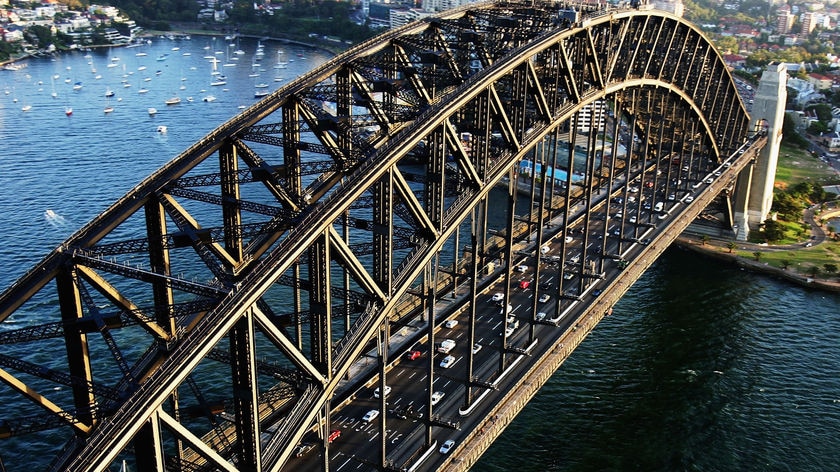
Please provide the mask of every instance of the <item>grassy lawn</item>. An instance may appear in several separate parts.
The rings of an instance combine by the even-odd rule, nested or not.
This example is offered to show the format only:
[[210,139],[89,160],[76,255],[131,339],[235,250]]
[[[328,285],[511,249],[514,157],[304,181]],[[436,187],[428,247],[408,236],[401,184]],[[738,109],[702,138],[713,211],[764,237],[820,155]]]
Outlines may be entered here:
[[[827,263],[832,263],[840,265],[840,253],[839,255],[840,245],[836,242],[827,242],[813,247],[793,250],[783,250],[761,251],[760,261],[768,264],[774,267],[783,268],[787,265],[789,270],[804,274],[809,274],[809,268],[815,266],[819,268],[822,274],[823,265]],[[736,250],[737,255],[746,259],[756,260],[752,250]]]
[[812,155],[805,150],[783,144],[780,151],[775,183],[776,188],[783,189],[790,185],[805,181],[815,181],[820,182],[826,185],[840,182],[840,180],[832,168],[822,161]]

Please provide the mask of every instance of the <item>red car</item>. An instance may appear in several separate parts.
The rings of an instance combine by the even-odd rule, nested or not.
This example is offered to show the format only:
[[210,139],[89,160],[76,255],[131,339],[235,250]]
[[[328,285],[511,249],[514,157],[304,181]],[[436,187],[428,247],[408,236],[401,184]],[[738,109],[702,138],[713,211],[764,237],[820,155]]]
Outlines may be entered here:
[[519,286],[521,289],[525,289],[529,288],[530,284],[530,281],[525,280],[521,280],[523,281],[520,281]]
[[331,443],[335,440],[339,438],[341,434],[341,430],[332,430],[329,435],[328,438],[328,442]]
[[406,358],[409,360],[415,360],[421,357],[421,352],[418,350],[413,350],[415,351],[410,351],[406,354]]

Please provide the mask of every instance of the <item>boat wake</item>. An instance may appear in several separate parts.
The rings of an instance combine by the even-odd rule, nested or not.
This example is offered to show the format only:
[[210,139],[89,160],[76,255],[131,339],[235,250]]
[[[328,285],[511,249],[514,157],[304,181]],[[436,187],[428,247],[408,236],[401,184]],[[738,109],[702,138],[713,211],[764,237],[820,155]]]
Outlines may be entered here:
[[51,209],[47,209],[44,213],[45,220],[52,226],[57,228],[66,226],[67,222],[65,218]]

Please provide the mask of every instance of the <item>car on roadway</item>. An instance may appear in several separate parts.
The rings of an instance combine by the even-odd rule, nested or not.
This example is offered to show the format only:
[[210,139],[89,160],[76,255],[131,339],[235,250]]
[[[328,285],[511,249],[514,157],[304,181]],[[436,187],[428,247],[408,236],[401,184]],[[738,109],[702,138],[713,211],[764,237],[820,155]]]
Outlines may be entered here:
[[516,267],[516,271],[522,273],[526,272],[528,268],[528,266],[526,265],[519,265]]
[[479,352],[483,347],[481,344],[477,343],[475,343],[472,349],[472,353],[475,354]]
[[451,355],[447,355],[440,363],[440,367],[443,368],[448,368],[454,365],[456,359],[455,357]]
[[441,447],[440,446],[439,452],[442,454],[448,454],[453,447],[454,447],[455,441],[450,439],[450,440],[445,441]]
[[379,416],[379,411],[375,409],[371,409],[373,410],[370,410],[362,417],[362,421],[368,423],[372,422],[375,419]]
[[328,437],[328,442],[331,443],[337,439],[341,436],[341,431],[337,429],[331,431]]
[[512,305],[508,304],[506,310],[504,310],[500,311],[500,314],[511,313],[513,309]]
[[510,325],[506,325],[505,331],[504,333],[505,337],[510,337],[513,333],[515,328]]
[[312,443],[302,443],[297,445],[294,449],[293,453],[295,457],[301,457],[314,448],[315,445]]
[[445,393],[441,391],[436,391],[432,394],[431,399],[431,404],[434,405],[438,404],[440,401],[445,395]]
[[439,345],[437,351],[441,353],[447,354],[455,347],[456,343],[454,340],[448,339],[444,339]]
[[573,237],[569,235],[566,235],[564,239],[565,243],[571,243],[573,241]]
[[690,196],[686,196],[683,201],[686,203],[690,203],[693,202],[694,198],[695,197],[688,195]]
[[549,296],[551,295],[543,293],[539,298],[538,301],[541,303],[545,303],[549,301],[551,297]]
[[542,321],[546,318],[547,314],[544,312],[538,312],[535,319],[537,320],[535,321]]
[[504,299],[504,295],[502,292],[498,292],[494,294],[491,299],[492,302],[497,303],[502,302]]
[[406,359],[409,360],[415,360],[421,357],[422,353],[418,350],[413,350],[406,353]]
[[456,319],[449,319],[451,320],[447,320],[444,324],[444,327],[449,329],[453,328],[458,325],[458,320]]
[[519,288],[522,289],[526,289],[530,287],[530,281],[526,280],[523,280],[519,282]]
[[[380,389],[378,386],[374,391],[374,396],[375,398],[379,398],[380,396]],[[390,393],[391,389],[391,387],[386,385],[384,389],[385,395],[386,396]]]
[[710,177],[705,180],[705,183],[710,184],[712,184],[714,181],[715,180],[711,177]]

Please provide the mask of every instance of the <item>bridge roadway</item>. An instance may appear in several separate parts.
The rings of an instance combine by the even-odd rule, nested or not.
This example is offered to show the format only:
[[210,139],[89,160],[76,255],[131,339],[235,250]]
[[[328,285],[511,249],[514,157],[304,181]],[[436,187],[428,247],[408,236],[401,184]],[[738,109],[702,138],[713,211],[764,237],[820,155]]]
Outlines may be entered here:
[[[381,406],[376,350],[369,352],[351,371],[366,380],[362,387],[340,394],[328,430],[341,432],[335,440],[322,443],[314,432],[304,439],[297,456],[288,463],[287,470],[315,470],[323,464],[322,447],[328,452],[331,471],[376,470],[379,444],[385,436],[388,461],[395,470],[435,471],[450,465],[461,471],[480,457],[480,443],[487,444],[504,429],[513,415],[501,416],[495,411],[511,399],[522,407],[544,380],[527,375],[553,354],[551,373],[568,356],[627,289],[701,211],[723,190],[731,190],[738,173],[751,163],[766,141],[760,139],[750,142],[683,191],[667,196],[661,212],[642,204],[635,219],[609,218],[589,227],[595,240],[588,244],[599,245],[598,235],[609,233],[608,250],[628,262],[628,266],[610,264],[606,272],[583,281],[576,272],[566,272],[565,284],[586,283],[581,297],[564,301],[558,313],[553,299],[539,300],[540,294],[555,291],[561,275],[551,269],[559,265],[551,259],[579,260],[583,253],[580,228],[587,209],[585,202],[577,202],[567,227],[573,236],[570,242],[562,245],[563,236],[556,231],[546,239],[550,252],[539,251],[534,242],[523,241],[518,244],[515,277],[510,281],[507,301],[512,308],[505,317],[504,302],[493,298],[506,293],[502,267],[479,281],[481,307],[475,321],[476,344],[468,344],[469,313],[467,309],[470,297],[464,290],[438,301],[436,308],[437,342],[431,347],[425,334],[426,321],[418,320],[392,337],[388,347],[386,383],[390,390],[385,403],[387,429],[382,433],[376,421],[364,421],[365,414]],[[466,365],[471,355],[474,363],[473,377],[487,380],[466,410]],[[432,415],[453,426],[435,425],[431,444],[426,443],[423,419]],[[654,189],[641,187],[633,194],[639,203],[653,199]],[[443,338],[458,343],[449,354],[436,351]],[[447,438],[456,442],[447,455],[437,450]],[[591,208],[602,206],[608,199],[606,192],[593,198]],[[506,336],[505,326],[512,317],[519,326]],[[431,392],[426,387],[431,368],[437,371]],[[499,375],[499,357],[505,351],[508,355],[503,372]],[[432,392],[444,395],[433,404],[426,400]],[[455,361],[446,368],[440,364],[450,353]],[[548,224],[556,229],[563,228],[562,217]],[[608,195],[614,200],[623,193],[622,186]],[[521,384],[531,384],[530,392],[518,393]],[[445,325],[450,319],[459,321],[453,328]],[[537,287],[537,265],[543,269]],[[409,357],[414,350],[420,352],[420,358]],[[619,248],[621,238],[630,244]]]

